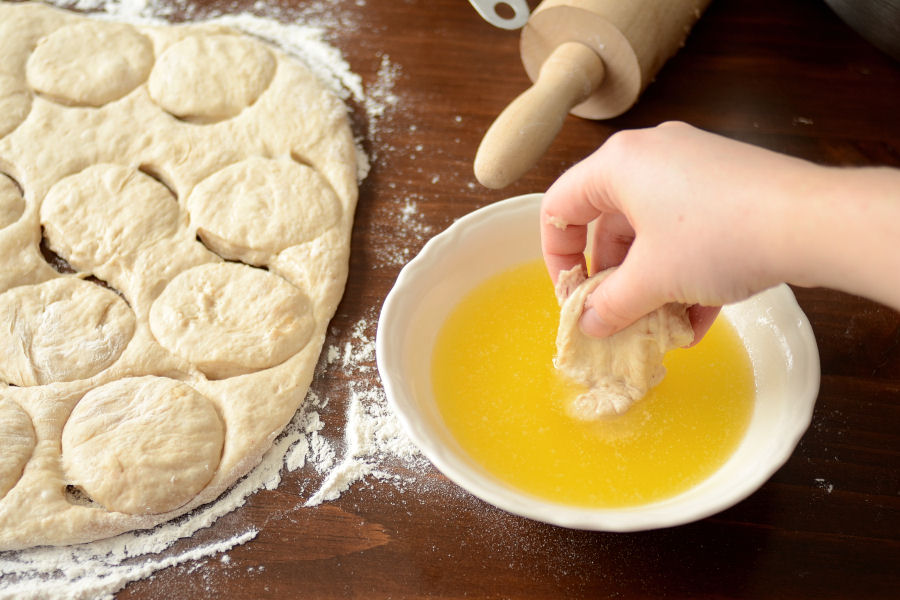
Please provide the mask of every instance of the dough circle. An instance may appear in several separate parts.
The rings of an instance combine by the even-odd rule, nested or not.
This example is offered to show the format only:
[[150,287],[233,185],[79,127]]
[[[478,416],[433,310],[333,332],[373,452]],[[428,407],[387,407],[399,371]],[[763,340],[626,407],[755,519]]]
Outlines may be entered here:
[[41,206],[40,216],[45,235],[52,249],[77,269],[90,272],[98,266],[132,257],[142,248],[174,235],[178,228],[179,218],[178,205],[168,188],[152,178],[138,171],[114,164],[100,164],[89,167],[78,173],[62,179],[51,188]]
[[683,304],[668,304],[643,317],[625,329],[607,338],[595,338],[582,333],[579,322],[589,295],[615,268],[607,269],[586,280],[580,266],[561,273],[557,282],[557,294],[562,304],[556,345],[557,349],[555,365],[565,376],[587,387],[587,391],[577,397],[567,409],[573,417],[582,420],[595,420],[602,417],[623,413],[663,379],[665,373],[663,358],[669,350],[689,344],[693,339],[693,332]]
[[13,131],[27,116],[31,110],[32,94],[23,81],[10,75],[0,73],[0,138]]
[[62,436],[63,467],[69,482],[80,487],[90,498],[108,510],[130,514],[156,514],[171,511],[188,502],[207,485],[218,467],[224,443],[225,429],[217,410],[211,401],[186,384],[167,378],[147,376],[121,379],[89,391],[76,405],[65,425]]
[[61,27],[40,40],[25,66],[28,83],[37,91],[61,103],[69,105],[98,107],[123,97],[146,80],[154,61],[152,42],[130,25],[119,23],[99,23],[86,21]]
[[272,80],[275,70],[275,60],[270,51],[261,44],[249,38],[226,34],[192,36],[175,43],[161,54],[149,77],[148,85],[150,96],[165,110],[178,118],[201,123],[212,122],[233,117],[255,102]]
[[221,256],[257,265],[266,265],[275,254],[289,247],[314,239],[337,222],[341,214],[341,205],[325,178],[312,168],[289,159],[277,160],[254,157],[227,167],[204,180],[192,191],[187,201],[187,206],[198,234],[207,246]]
[[5,392],[0,391],[0,447],[3,451],[0,455],[0,500],[15,486],[21,476],[24,468],[35,447],[36,439],[30,416],[14,401],[3,396]]
[[135,326],[135,318],[130,306],[115,293],[96,284],[73,277],[61,277],[40,284],[16,287],[0,296],[0,332],[9,342],[0,346],[0,377],[4,382],[19,386],[32,386],[88,378],[105,369],[118,358],[132,337]]
[[315,323],[311,302],[307,295],[280,277],[263,270],[236,263],[214,263],[199,266],[185,271],[172,280],[150,308],[150,328],[157,340],[169,351],[188,360],[211,379],[220,379],[275,366],[300,351],[310,339]]
[[25,202],[19,188],[13,180],[0,172],[0,230],[16,222],[22,215],[25,209]]

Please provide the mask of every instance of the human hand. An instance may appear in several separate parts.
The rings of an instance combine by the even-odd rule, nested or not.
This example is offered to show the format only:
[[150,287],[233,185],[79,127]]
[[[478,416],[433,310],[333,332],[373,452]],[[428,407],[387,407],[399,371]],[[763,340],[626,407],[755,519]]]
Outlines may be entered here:
[[595,272],[620,264],[590,297],[580,324],[586,333],[600,337],[612,334],[668,302],[690,304],[689,313],[697,342],[710,326],[722,304],[741,300],[783,280],[781,264],[786,239],[791,237],[784,213],[795,195],[801,194],[822,167],[699,130],[683,123],[666,123],[655,128],[618,132],[589,157],[569,170],[545,193],[541,213],[542,254],[555,284],[559,272],[583,264],[589,223],[594,222],[591,268]]

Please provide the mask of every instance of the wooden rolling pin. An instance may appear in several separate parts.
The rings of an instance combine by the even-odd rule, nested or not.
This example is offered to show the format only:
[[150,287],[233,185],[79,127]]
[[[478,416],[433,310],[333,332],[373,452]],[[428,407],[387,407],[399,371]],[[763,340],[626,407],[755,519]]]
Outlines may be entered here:
[[603,119],[618,116],[631,107],[662,66],[683,44],[688,32],[711,0],[544,0],[532,14],[521,35],[520,52],[526,71],[534,85],[513,101],[488,129],[478,149],[474,163],[476,178],[486,187],[499,189],[515,181],[531,168],[544,153],[558,133],[567,113],[590,119]]

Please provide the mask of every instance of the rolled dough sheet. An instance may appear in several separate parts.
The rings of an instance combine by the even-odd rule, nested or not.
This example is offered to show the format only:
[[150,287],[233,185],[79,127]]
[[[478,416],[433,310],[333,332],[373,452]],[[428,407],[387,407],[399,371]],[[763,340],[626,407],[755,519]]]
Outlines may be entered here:
[[[304,400],[325,335],[346,281],[351,227],[357,197],[356,156],[346,107],[297,60],[258,40],[218,25],[142,26],[94,20],[38,4],[0,4],[0,414],[0,550],[83,542],[156,525],[213,500],[255,465]],[[41,252],[42,244],[71,267],[66,274],[55,269]]]

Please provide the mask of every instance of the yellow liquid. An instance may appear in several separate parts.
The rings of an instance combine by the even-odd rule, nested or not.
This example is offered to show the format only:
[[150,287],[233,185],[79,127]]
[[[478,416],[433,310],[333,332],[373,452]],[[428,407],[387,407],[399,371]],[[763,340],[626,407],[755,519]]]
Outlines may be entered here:
[[587,424],[568,417],[564,408],[581,390],[558,375],[552,365],[559,312],[543,263],[535,260],[498,275],[476,288],[455,308],[440,331],[433,356],[432,371],[435,397],[445,422],[462,447],[487,470],[513,486],[543,498],[575,506],[606,507],[632,506],[672,497],[705,479],[724,463],[738,445],[749,423],[755,396],[753,369],[745,349],[730,323],[720,317],[697,347],[672,351],[666,357],[667,374],[663,382],[621,416]]

